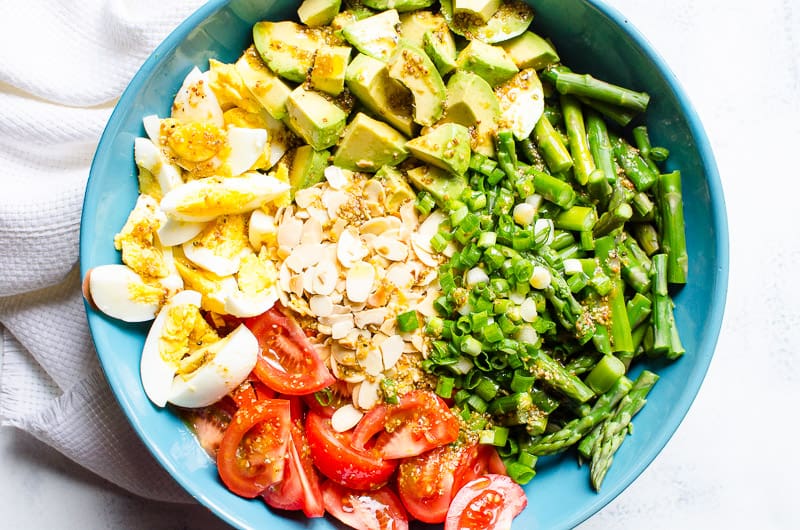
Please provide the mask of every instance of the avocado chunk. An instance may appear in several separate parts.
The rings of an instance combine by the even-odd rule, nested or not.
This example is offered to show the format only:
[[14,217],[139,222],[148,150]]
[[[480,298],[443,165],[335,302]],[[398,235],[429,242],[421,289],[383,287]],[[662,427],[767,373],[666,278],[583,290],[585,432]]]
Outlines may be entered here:
[[501,110],[500,127],[506,129],[510,129],[515,137],[519,140],[529,137],[544,111],[544,97],[543,88],[536,71],[531,67],[520,72],[509,80],[497,87],[495,91]]
[[397,44],[399,37],[395,27],[399,24],[399,16],[397,11],[393,9],[347,24],[342,30],[342,36],[360,52],[380,60],[385,60],[391,55]]
[[291,88],[281,79],[270,70],[263,61],[254,47],[250,46],[236,62],[235,67],[247,88],[272,117],[278,120],[282,119],[287,115],[286,102],[291,92]]
[[333,19],[339,12],[341,5],[341,0],[303,0],[297,11],[298,17],[302,23],[310,27],[316,27],[330,24]]
[[423,50],[405,41],[401,40],[394,52],[387,62],[389,76],[402,84],[410,90],[414,101],[413,110],[413,118],[416,123],[425,126],[433,125],[442,115],[444,109],[445,95],[445,85],[435,65]]
[[500,6],[502,0],[452,0],[453,10],[454,16],[463,16],[476,18],[484,23],[488,22]]
[[421,10],[403,13],[400,16],[400,23],[398,28],[398,32],[401,38],[420,48],[424,47],[424,34],[428,31],[435,31],[442,25],[446,26],[446,22],[441,14],[426,10]]
[[465,175],[456,175],[448,173],[446,170],[433,166],[424,165],[408,170],[406,174],[408,179],[415,188],[419,191],[425,190],[432,195],[438,204],[442,207],[447,204],[450,200],[459,198],[467,187],[467,181]]
[[390,166],[383,166],[375,173],[374,178],[381,182],[386,193],[385,205],[389,208],[387,213],[397,213],[401,205],[407,201],[415,199],[416,195],[406,180],[401,171],[394,167]]
[[363,4],[373,9],[380,11],[392,9],[402,12],[412,11],[429,7],[433,4],[435,0],[362,0]]
[[314,185],[323,179],[324,169],[327,167],[330,154],[329,150],[315,150],[309,145],[304,145],[296,148],[293,155],[291,165],[289,171],[289,180],[292,196],[297,191]]
[[540,70],[552,64],[558,63],[560,59],[555,49],[547,40],[532,32],[528,31],[519,36],[500,44],[519,69],[532,68],[536,70]]
[[502,3],[489,20],[485,22],[475,17],[455,16],[453,9],[453,0],[440,0],[442,14],[451,30],[456,34],[471,40],[479,40],[489,44],[499,43],[518,36],[528,29],[534,14],[532,8],[525,2],[521,0],[507,0]]
[[345,76],[351,50],[349,46],[324,46],[317,51],[315,56],[310,76],[310,82],[312,87],[317,90],[324,92],[333,96],[339,95],[344,89]]
[[385,63],[363,54],[358,54],[350,63],[346,71],[345,82],[351,93],[368,109],[408,136],[414,136],[415,125],[412,116],[412,107],[413,99],[408,89],[395,80],[389,77],[388,69]]
[[407,158],[406,137],[386,123],[374,119],[363,113],[357,113],[353,120],[348,124],[343,133],[333,160],[334,165],[348,170],[367,172],[376,172],[384,165],[393,166],[398,164]]
[[423,48],[434,63],[441,76],[445,76],[455,69],[457,65],[456,61],[457,57],[456,46],[454,38],[446,24],[442,24],[437,29],[426,31],[423,37]]
[[503,48],[484,43],[478,40],[472,40],[459,54],[457,60],[457,68],[476,73],[494,87],[514,76],[518,70],[512,59],[506,53]]
[[414,157],[422,161],[456,174],[464,174],[469,167],[471,151],[471,138],[468,129],[462,125],[454,123],[445,123],[433,127],[430,131],[407,142],[406,147]]
[[307,73],[311,69],[316,50],[326,43],[325,33],[322,29],[306,27],[291,21],[274,22],[264,21],[255,24],[253,28],[253,35],[255,47],[270,69],[280,76],[291,81],[301,83],[305,81]]
[[495,152],[494,145],[494,135],[498,127],[501,112],[498,100],[490,85],[482,77],[470,72],[458,70],[450,76],[447,86],[447,109],[441,122],[456,123],[469,128],[472,136],[472,149],[486,156],[493,157]]
[[305,88],[301,85],[294,89],[287,100],[287,123],[290,128],[316,150],[322,150],[335,145],[346,124],[346,113],[319,93]]

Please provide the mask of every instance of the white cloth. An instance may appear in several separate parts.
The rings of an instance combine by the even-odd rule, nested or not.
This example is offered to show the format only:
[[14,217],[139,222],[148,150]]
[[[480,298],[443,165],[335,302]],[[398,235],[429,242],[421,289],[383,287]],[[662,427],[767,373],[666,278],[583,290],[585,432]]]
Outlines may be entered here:
[[86,181],[94,150],[117,98],[146,57],[173,28],[203,3],[199,0],[0,0],[0,206],[0,353],[0,419],[3,425],[23,429],[78,463],[127,490],[146,497],[172,501],[189,501],[189,496],[162,470],[138,439],[119,408],[103,376],[87,328],[77,267],[80,214]]

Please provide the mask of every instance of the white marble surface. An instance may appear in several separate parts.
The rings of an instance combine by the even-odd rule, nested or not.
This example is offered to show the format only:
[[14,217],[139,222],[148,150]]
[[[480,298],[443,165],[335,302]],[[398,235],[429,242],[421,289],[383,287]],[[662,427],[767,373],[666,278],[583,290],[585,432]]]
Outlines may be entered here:
[[[731,235],[731,264],[728,302],[721,337],[708,376],[689,414],[663,452],[635,483],[603,510],[579,527],[583,530],[607,529],[738,528],[800,528],[800,511],[796,510],[798,465],[793,434],[798,430],[793,422],[800,399],[800,369],[798,365],[800,310],[800,282],[794,272],[800,257],[800,240],[796,227],[798,176],[795,163],[800,139],[800,4],[795,0],[730,1],[718,0],[607,0],[644,33],[676,73],[703,121],[717,157],[726,195]],[[0,501],[1,527],[77,529],[134,528],[163,529],[225,527],[202,507],[163,504],[137,499],[91,475],[27,435],[10,429],[0,429]]]

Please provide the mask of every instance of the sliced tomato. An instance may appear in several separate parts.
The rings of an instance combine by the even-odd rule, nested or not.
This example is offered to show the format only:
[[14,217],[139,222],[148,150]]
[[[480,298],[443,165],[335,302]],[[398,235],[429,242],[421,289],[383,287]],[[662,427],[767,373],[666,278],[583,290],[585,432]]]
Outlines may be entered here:
[[318,474],[312,462],[308,445],[301,420],[296,418],[292,424],[288,455],[288,459],[282,480],[270,486],[261,494],[267,504],[273,507],[286,510],[302,510],[308,518],[324,516],[324,508]]
[[236,404],[238,408],[249,406],[265,399],[271,399],[276,397],[276,392],[268,387],[257,378],[251,374],[251,376],[243,382],[235,389],[231,393],[231,397]]
[[393,405],[381,404],[374,407],[364,416],[354,430],[354,443],[357,448],[364,447],[367,441],[377,434],[375,447],[384,459],[397,459],[417,456],[436,447],[451,443],[457,439],[459,431],[459,422],[444,401],[431,391],[415,390],[400,397],[398,404]]
[[512,520],[524,509],[527,504],[525,494],[521,487],[506,475],[487,474],[470,481],[461,488],[454,498],[449,508],[445,522],[444,530],[493,530],[510,528]]
[[350,488],[360,490],[375,489],[387,483],[397,466],[397,461],[382,459],[376,450],[368,448],[360,450],[352,446],[352,431],[338,433],[332,428],[330,418],[310,409],[306,418],[306,433],[313,462],[321,473],[337,483]]
[[346,488],[328,479],[322,485],[322,491],[325,510],[340,521],[356,530],[408,530],[408,516],[399,499],[389,487],[385,487],[372,491],[358,491]]
[[262,315],[245,320],[245,324],[258,339],[260,347],[259,356],[254,371],[257,377],[269,387],[280,393],[290,395],[301,395],[313,393],[332,384],[336,380],[325,366],[310,341],[296,321],[277,304]]
[[481,458],[479,445],[475,442],[459,442],[441,446],[412,458],[404,459],[398,467],[397,488],[401,500],[412,517],[428,523],[440,523],[444,521],[451,501],[462,485],[487,472],[487,461]]
[[216,458],[217,452],[224,436],[225,431],[230,423],[236,409],[231,400],[224,399],[210,406],[198,409],[179,409],[178,414],[194,433],[200,445],[212,458]]
[[217,454],[217,464],[221,479],[231,491],[243,497],[254,498],[272,484],[282,479],[291,429],[290,406],[288,400],[266,399],[254,404],[237,410],[224,435]]

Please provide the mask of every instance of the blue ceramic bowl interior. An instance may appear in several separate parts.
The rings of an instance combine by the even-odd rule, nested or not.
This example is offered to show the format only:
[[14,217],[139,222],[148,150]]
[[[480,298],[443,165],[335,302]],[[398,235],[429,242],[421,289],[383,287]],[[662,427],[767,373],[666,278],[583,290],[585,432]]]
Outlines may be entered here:
[[[530,504],[514,523],[515,528],[572,528],[598,511],[628,486],[659,453],[682,421],[704,378],[716,344],[724,308],[728,271],[728,236],[723,195],[712,152],[700,122],[673,74],[651,47],[621,14],[599,1],[571,0],[529,0],[536,12],[532,30],[552,39],[566,65],[600,78],[649,93],[652,99],[645,118],[654,144],[670,148],[667,170],[682,170],[688,252],[690,257],[689,282],[675,297],[677,321],[687,353],[678,362],[648,365],[662,376],[645,407],[635,419],[636,430],[620,450],[599,494],[590,489],[587,467],[579,468],[574,452],[539,460],[537,477],[525,488]],[[121,261],[112,244],[114,234],[122,227],[137,197],[136,169],[133,158],[133,138],[145,135],[140,118],[152,113],[167,117],[172,99],[187,72],[196,64],[205,70],[209,57],[233,63],[251,40],[251,25],[258,20],[294,18],[297,2],[274,0],[211,0],[175,30],[142,66],[121,98],[100,141],[88,181],[81,228],[80,250],[82,275],[93,266]],[[220,482],[213,462],[204,454],[190,432],[171,411],[154,407],[146,398],[139,379],[139,359],[147,326],[122,324],[87,307],[89,325],[106,377],[129,421],[158,461],[194,497],[233,526],[244,528],[268,527],[275,530],[337,527],[331,519],[306,520],[301,516],[275,515],[259,500],[249,501],[230,494]]]

